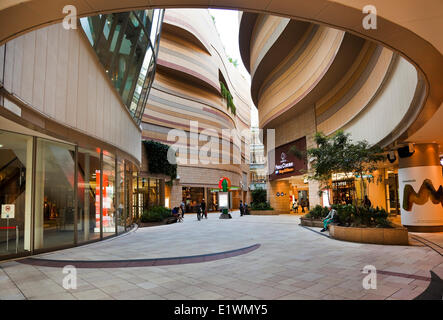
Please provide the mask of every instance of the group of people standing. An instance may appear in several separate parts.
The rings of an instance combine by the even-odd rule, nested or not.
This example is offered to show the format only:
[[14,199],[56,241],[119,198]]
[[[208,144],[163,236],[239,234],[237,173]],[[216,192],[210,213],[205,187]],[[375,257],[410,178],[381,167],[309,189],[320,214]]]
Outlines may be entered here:
[[[207,219],[207,209],[205,199],[202,199],[201,203],[197,207],[197,217],[199,221],[201,217],[203,217]],[[180,213],[177,212],[177,214],[180,214],[181,220],[182,218],[183,220],[186,209],[186,206],[183,200],[182,200],[178,209],[180,210]]]
[[247,203],[243,203],[242,199],[241,201],[240,199],[240,216],[247,215],[249,214],[249,209]]
[[305,198],[301,198],[299,203],[297,199],[294,199],[294,200],[292,204],[292,208],[295,213],[298,213],[299,206],[301,206],[302,210],[302,211],[300,212],[305,213],[305,208],[309,208],[309,200]]

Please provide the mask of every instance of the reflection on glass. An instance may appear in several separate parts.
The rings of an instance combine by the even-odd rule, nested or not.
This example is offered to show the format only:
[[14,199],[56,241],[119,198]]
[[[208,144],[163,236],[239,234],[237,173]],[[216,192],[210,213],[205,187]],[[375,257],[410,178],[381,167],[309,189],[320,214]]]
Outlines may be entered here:
[[121,160],[117,164],[117,200],[118,205],[117,214],[117,227],[118,233],[124,232],[125,230],[125,211],[124,178],[124,164]]
[[133,188],[132,193],[132,204],[133,218],[134,220],[138,220],[140,216],[140,211],[139,211],[137,195],[138,187],[138,172],[136,171],[133,172],[132,180],[132,184]]
[[38,249],[70,244],[74,243],[74,147],[65,144],[57,143],[38,138],[37,143],[36,179],[35,184],[35,225],[34,248]]
[[[103,202],[103,233],[104,237],[110,235],[115,234],[115,215],[116,211],[115,202],[115,159],[108,155],[103,155],[103,186],[102,190]],[[98,183],[100,182],[99,178],[100,174],[98,171],[96,174]],[[95,228],[100,228],[100,224],[99,221]]]
[[126,206],[125,207],[126,211],[125,222],[125,227],[129,227],[132,223],[133,212],[132,197],[132,189],[133,191],[132,183],[133,181],[132,176],[132,172],[133,172],[131,163],[127,161],[125,167],[126,171],[125,172],[125,202]]
[[94,239],[98,239],[100,236],[100,228],[95,228],[96,224],[96,218],[98,215],[98,221],[100,224],[100,208],[98,205],[98,212],[96,205],[96,192],[99,187],[99,180],[97,186],[97,181],[96,172],[100,173],[100,153],[79,148],[78,155],[78,195],[78,242],[82,242]]
[[[19,253],[25,251],[30,251],[31,245],[31,187],[32,165],[32,137],[6,132],[0,130],[0,207],[9,208],[10,215],[3,214],[0,221],[0,255],[5,255]],[[6,229],[8,226],[15,229]]]
[[159,43],[159,36],[164,10],[155,9],[130,12],[116,13],[85,18],[81,18],[81,25],[91,44],[94,48],[100,61],[104,67],[114,86],[120,94],[134,119],[140,123],[149,90],[152,83]]

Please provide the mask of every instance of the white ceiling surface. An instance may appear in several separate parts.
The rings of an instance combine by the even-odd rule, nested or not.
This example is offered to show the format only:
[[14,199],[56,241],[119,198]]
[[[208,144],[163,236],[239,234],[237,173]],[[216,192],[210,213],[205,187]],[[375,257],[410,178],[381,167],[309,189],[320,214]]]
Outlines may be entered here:
[[438,50],[443,54],[443,39],[441,29],[443,22],[443,0],[427,0],[423,1],[415,0],[374,0],[370,1],[366,0],[329,0],[360,10],[367,5],[374,5],[377,11],[377,15],[383,17],[388,17],[389,20],[413,31],[421,37],[429,41]]
[[416,143],[432,143],[434,142],[439,144],[440,150],[440,154],[443,154],[443,103],[441,103],[439,108],[428,122],[408,139],[408,141]]

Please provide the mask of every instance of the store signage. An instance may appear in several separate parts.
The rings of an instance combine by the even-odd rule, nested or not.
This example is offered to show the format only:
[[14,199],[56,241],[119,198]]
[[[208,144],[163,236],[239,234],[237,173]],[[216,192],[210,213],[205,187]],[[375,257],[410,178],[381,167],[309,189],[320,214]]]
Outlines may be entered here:
[[[369,174],[369,175],[364,174],[366,175],[363,175],[363,178],[368,179],[369,178],[373,178],[373,175]],[[355,175],[356,178],[360,178],[362,176],[358,175]]]
[[[307,170],[307,164],[305,160],[298,158],[290,152],[290,148],[294,147],[303,153],[306,149],[306,137],[297,140],[276,148],[275,151],[275,164],[274,168],[270,168],[269,180],[273,180],[303,174],[303,171]],[[269,161],[270,164],[273,161]]]
[[15,215],[15,205],[13,204],[4,204],[2,205],[1,218],[4,219],[13,219]]
[[231,186],[231,182],[229,178],[227,177],[223,177],[219,180],[219,184],[218,185],[220,190],[225,192],[229,190],[230,190]]
[[[240,188],[238,187],[232,187],[228,189],[231,191],[240,190]],[[213,189],[209,189],[210,192],[220,192],[221,190],[217,188]]]

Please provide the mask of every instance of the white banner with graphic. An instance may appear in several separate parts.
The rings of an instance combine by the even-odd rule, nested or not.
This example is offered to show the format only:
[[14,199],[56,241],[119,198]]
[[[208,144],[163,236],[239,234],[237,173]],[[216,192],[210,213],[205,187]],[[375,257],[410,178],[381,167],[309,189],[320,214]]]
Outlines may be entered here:
[[401,168],[398,170],[399,192],[401,215],[401,221],[402,225],[413,226],[443,226],[443,208],[442,204],[443,198],[442,194],[443,190],[442,166],[422,166],[417,167]]

